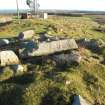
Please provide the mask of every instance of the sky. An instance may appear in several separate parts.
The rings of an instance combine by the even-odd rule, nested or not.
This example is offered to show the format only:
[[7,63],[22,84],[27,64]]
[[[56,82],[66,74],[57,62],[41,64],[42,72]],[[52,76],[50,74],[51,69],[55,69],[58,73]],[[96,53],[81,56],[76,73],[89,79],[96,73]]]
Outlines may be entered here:
[[[70,10],[87,10],[98,11],[96,10],[101,11],[105,11],[105,0],[39,0],[40,8],[41,9],[55,9]],[[16,9],[16,0],[0,0],[0,10],[3,9]],[[19,4],[19,8],[22,9],[28,9],[28,6],[26,4],[26,0],[18,0]]]

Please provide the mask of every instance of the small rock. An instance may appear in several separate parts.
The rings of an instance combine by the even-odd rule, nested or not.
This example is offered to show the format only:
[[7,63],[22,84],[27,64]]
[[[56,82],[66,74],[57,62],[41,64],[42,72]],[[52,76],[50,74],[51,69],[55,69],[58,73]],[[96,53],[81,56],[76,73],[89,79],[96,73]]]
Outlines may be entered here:
[[68,85],[72,82],[70,81],[66,81],[65,84]]
[[104,65],[105,65],[105,59],[103,59],[100,63]]
[[21,65],[12,65],[11,68],[16,72],[21,71],[19,72],[24,72],[24,67]]
[[3,45],[8,45],[10,43],[8,39],[0,39],[0,47],[5,46]]
[[32,39],[32,38],[34,35],[34,30],[29,30],[19,33],[18,38],[19,40],[23,40]]

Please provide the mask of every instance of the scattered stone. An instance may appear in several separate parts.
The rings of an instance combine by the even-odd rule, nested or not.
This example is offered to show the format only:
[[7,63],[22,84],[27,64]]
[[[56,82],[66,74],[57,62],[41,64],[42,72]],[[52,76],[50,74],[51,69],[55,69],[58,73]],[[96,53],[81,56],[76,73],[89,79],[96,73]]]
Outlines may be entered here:
[[8,51],[1,51],[0,54],[0,66],[3,66],[15,64],[19,64],[19,59],[17,55],[12,51],[10,50],[6,50]]
[[90,41],[90,39],[89,39],[84,38],[79,40],[76,42],[80,45],[78,46],[87,47]]
[[46,41],[47,42],[56,41],[61,39],[58,37],[52,36],[46,33],[47,34],[43,33],[41,34],[40,35],[39,41],[42,42]]
[[96,53],[100,53],[101,51],[105,46],[105,42],[103,40],[99,39],[100,40],[92,39],[85,39],[87,38],[79,40],[77,42],[79,46],[84,47],[91,50],[91,51]]
[[105,65],[105,59],[103,59],[100,63],[104,65]]
[[89,45],[88,46],[93,49],[101,48],[103,44],[102,40],[99,40],[91,39]]
[[85,39],[82,39],[78,41],[79,45],[90,48],[99,48],[105,46],[105,42],[103,40],[99,39],[100,40],[93,39],[89,39],[83,38]]
[[0,47],[4,46],[9,44],[11,42],[7,39],[0,39]]
[[79,63],[80,63],[82,58],[80,54],[78,54],[80,53],[76,51],[72,51],[70,55],[72,61]]
[[1,18],[0,19],[0,24],[3,24],[12,22],[13,19],[10,17],[3,17]]
[[46,40],[50,37],[46,35],[48,34],[43,33],[41,34],[40,35],[39,41],[41,42],[46,41],[48,41]]
[[74,96],[73,104],[71,105],[90,105],[85,101],[87,100],[85,100],[79,95],[75,95],[77,96]]
[[20,71],[18,72],[24,72],[24,67],[22,65],[18,64],[16,65],[11,65],[11,68],[16,72]]
[[34,30],[29,30],[19,33],[18,38],[19,40],[23,40],[32,39],[32,37],[33,37],[35,33],[34,34]]
[[56,61],[57,64],[67,64],[67,65],[75,63],[78,64],[80,63],[82,58],[80,54],[78,53],[80,52],[72,51],[71,53],[67,54],[63,54],[55,55],[53,56],[53,60]]

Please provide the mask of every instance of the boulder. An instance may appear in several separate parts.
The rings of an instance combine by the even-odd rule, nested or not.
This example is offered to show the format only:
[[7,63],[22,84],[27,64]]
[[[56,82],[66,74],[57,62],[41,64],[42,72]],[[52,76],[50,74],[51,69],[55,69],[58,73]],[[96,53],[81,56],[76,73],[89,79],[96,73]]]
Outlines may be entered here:
[[4,66],[8,65],[19,64],[19,60],[17,55],[12,51],[10,50],[6,50],[8,51],[1,51],[0,54],[0,66]]
[[19,33],[18,38],[19,40],[23,40],[32,39],[32,37],[33,37],[35,33],[34,34],[34,30],[26,30],[28,31],[21,32]]
[[80,54],[78,53],[80,52],[72,51],[71,53],[65,54],[54,55],[53,58],[54,61],[59,64],[67,64],[67,65],[75,63],[75,64],[79,64],[81,62],[81,58],[82,58]]
[[74,97],[72,105],[90,105],[86,102],[87,101],[80,96],[80,95],[78,95],[74,96]]

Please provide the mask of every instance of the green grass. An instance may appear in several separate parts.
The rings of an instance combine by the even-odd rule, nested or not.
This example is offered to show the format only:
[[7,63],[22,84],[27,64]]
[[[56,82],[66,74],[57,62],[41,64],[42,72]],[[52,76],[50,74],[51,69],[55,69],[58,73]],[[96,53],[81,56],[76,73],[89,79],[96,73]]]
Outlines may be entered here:
[[[43,62],[43,64],[35,64],[31,67],[28,68],[28,72],[26,72],[20,75],[13,75],[13,77],[9,79],[8,77],[12,75],[4,73],[4,74],[0,74],[1,79],[2,81],[2,77],[4,82],[0,83],[0,105],[71,105],[72,99],[73,94],[79,94],[87,100],[90,104],[91,105],[93,105],[95,101],[97,101],[101,104],[98,105],[105,105],[105,65],[104,65],[100,63],[100,59],[104,59],[102,58],[105,57],[105,53],[104,49],[102,49],[102,53],[95,53],[88,49],[82,48],[80,48],[79,51],[82,56],[82,60],[79,66],[75,67],[73,66],[62,69],[60,68],[56,68],[54,62],[53,62],[49,60],[47,62]],[[36,36],[39,33],[45,32],[52,35],[65,36],[65,37],[78,39],[82,38],[97,39],[102,39],[105,43],[105,33],[93,30],[99,26],[99,23],[94,22],[92,18],[86,17],[54,17],[47,20],[35,19],[25,20],[21,20],[20,25],[16,20],[9,24],[5,25],[0,28],[0,36],[1,38],[6,37],[12,37],[18,35],[19,32],[29,29],[34,29]],[[100,58],[98,59],[94,58],[91,56],[96,56]],[[66,84],[67,81],[69,81],[69,84]],[[34,71],[31,74],[30,71]],[[6,75],[7,78],[4,78],[5,76]]]
[[46,20],[37,19],[33,20],[29,19],[31,20],[20,20],[20,25],[17,21],[13,21],[13,23],[9,24],[5,25],[7,26],[2,26],[0,29],[0,37],[10,37],[18,35],[19,32],[29,29],[34,29],[36,33],[46,32],[52,35],[61,35],[69,37],[78,38],[83,38],[81,37],[90,38],[94,38],[99,39],[97,38],[102,38],[104,37],[104,33],[98,32],[94,30],[94,27],[98,27],[99,25],[98,23],[94,22],[89,18],[85,17],[56,17],[57,18],[53,18]]

